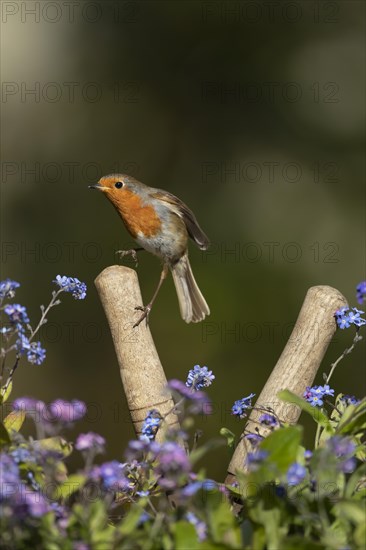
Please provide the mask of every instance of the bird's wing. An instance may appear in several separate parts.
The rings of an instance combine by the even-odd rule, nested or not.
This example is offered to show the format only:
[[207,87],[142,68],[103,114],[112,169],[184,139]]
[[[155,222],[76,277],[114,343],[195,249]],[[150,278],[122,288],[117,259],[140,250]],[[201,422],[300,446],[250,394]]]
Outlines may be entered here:
[[189,235],[201,250],[206,250],[209,246],[210,243],[208,238],[199,225],[195,216],[185,203],[172,194],[162,190],[155,190],[151,195],[151,196],[164,202],[170,210],[180,217],[184,221]]

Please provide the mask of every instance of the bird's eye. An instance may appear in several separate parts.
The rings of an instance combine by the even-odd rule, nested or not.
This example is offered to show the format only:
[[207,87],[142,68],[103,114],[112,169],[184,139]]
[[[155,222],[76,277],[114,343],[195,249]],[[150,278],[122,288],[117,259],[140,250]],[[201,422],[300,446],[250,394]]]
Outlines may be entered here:
[[122,188],[123,186],[123,182],[119,181],[115,183],[115,187],[118,189]]

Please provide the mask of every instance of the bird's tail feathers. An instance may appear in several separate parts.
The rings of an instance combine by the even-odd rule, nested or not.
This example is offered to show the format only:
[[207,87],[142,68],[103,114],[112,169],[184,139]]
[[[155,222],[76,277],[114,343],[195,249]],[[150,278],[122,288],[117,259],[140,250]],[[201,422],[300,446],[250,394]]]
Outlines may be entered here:
[[171,269],[179,303],[181,315],[184,321],[188,323],[193,322],[201,322],[206,316],[210,314],[210,310],[196,282],[192,272],[188,256],[185,254]]

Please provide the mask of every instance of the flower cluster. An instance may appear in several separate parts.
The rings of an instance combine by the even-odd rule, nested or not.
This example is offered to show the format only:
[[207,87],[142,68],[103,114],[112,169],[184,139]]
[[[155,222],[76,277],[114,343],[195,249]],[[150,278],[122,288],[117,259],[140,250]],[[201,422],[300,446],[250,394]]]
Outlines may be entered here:
[[195,390],[200,390],[211,385],[215,377],[212,373],[206,366],[200,367],[199,365],[195,365],[189,372],[187,377],[186,386]]
[[347,405],[357,405],[361,401],[354,396],[348,395],[343,395],[340,399],[341,401]]
[[340,471],[346,473],[352,473],[356,466],[356,461],[354,455],[356,446],[354,442],[348,437],[333,436],[327,440],[327,448],[330,452],[331,456],[335,456],[337,460],[337,466]]
[[159,477],[158,480],[159,485],[165,489],[170,490],[174,489],[188,479],[188,475],[191,470],[191,464],[188,456],[185,450],[177,443],[172,441],[168,441],[163,443],[157,451],[156,462],[156,468],[155,470]]
[[20,355],[26,354],[28,362],[38,365],[42,364],[46,357],[46,351],[41,345],[39,341],[35,342],[31,342],[24,334],[20,334],[20,338],[16,342],[16,349]]
[[366,281],[363,281],[359,283],[356,288],[356,297],[359,304],[363,304],[366,300]]
[[263,450],[257,450],[253,452],[249,452],[247,456],[247,466],[249,471],[254,472],[258,470],[258,469],[267,458],[269,454],[267,451]]
[[263,413],[259,418],[259,423],[266,427],[273,428],[277,427],[279,423],[275,416],[273,414]]
[[186,386],[186,384],[181,381],[176,379],[173,379],[168,382],[168,387],[179,399],[187,401],[190,405],[188,410],[194,414],[202,413],[200,414],[211,414],[212,410],[210,401],[208,397],[204,392],[200,391],[194,391]]
[[5,306],[4,311],[8,317],[10,324],[15,326],[20,332],[24,332],[25,328],[23,324],[29,324],[29,318],[25,307],[18,304],[9,304]]
[[86,433],[82,433],[78,436],[75,444],[75,448],[80,451],[87,451],[92,450],[96,452],[96,453],[104,451],[104,447],[106,442],[104,438],[98,434],[91,432]]
[[104,490],[113,492],[124,491],[128,490],[132,485],[125,475],[125,465],[115,460],[113,460],[94,467],[90,475],[91,479],[96,482],[99,482]]
[[255,393],[251,393],[250,395],[234,402],[234,404],[231,410],[233,415],[236,416],[241,419],[245,417],[247,413],[247,410],[252,408],[252,403],[251,401],[254,396],[255,398]]
[[304,392],[303,396],[313,407],[318,406],[322,406],[324,402],[324,396],[334,396],[334,391],[329,385],[325,384],[324,386],[318,386],[318,385],[311,387],[307,387],[305,392]]
[[141,438],[146,438],[149,440],[153,440],[160,425],[162,420],[160,413],[155,409],[149,411],[144,421],[141,432]]
[[[76,278],[68,277],[58,275],[55,282],[61,287],[58,292],[53,291],[51,300],[47,307],[41,306],[42,317],[34,330],[32,329],[26,307],[18,303],[5,304],[2,309],[8,320],[7,326],[0,327],[0,334],[7,343],[7,348],[1,350],[2,359],[1,378],[8,372],[8,379],[3,387],[3,393],[9,386],[12,378],[22,356],[25,356],[29,363],[37,365],[41,365],[44,361],[46,357],[46,350],[42,347],[41,342],[34,339],[37,333],[40,329],[47,321],[46,316],[50,309],[60,303],[58,297],[61,292],[71,292],[74,298],[81,299],[85,298],[86,294],[86,285]],[[6,298],[13,298],[16,290],[20,285],[19,283],[9,279],[0,282],[0,303]],[[6,362],[11,352],[16,352],[16,357],[15,362],[12,367],[7,365]]]
[[66,401],[61,399],[56,400],[47,405],[45,402],[28,397],[23,397],[15,399],[12,405],[14,411],[22,411],[33,420],[38,428],[42,429],[44,433],[53,434],[59,432],[62,428],[72,426],[74,422],[78,421],[85,416],[87,408],[85,403],[79,400]]
[[86,284],[82,282],[77,278],[70,277],[66,276],[57,275],[56,279],[54,281],[64,292],[71,293],[74,298],[80,300],[84,299],[86,296],[87,288]]
[[352,324],[359,328],[360,327],[366,324],[366,320],[361,317],[364,312],[355,308],[350,308],[345,306],[336,311],[335,316],[338,327],[341,329],[349,328]]
[[[301,427],[281,420],[274,409],[252,405],[253,393],[235,402],[232,408],[233,416],[244,418],[256,406],[254,433],[245,433],[243,442],[248,451],[246,464],[239,465],[237,480],[225,486],[205,477],[202,459],[206,452],[213,453],[220,441],[212,440],[200,445],[199,430],[194,432],[194,414],[212,410],[207,395],[201,390],[211,384],[215,377],[207,368],[196,365],[188,372],[187,381],[171,380],[168,385],[176,403],[164,416],[156,409],[149,410],[141,428],[141,437],[130,441],[123,462],[118,459],[95,464],[94,458],[105,450],[105,439],[94,431],[77,435],[74,448],[82,454],[85,463],[76,470],[69,471],[74,461],[65,460],[74,450],[60,430],[71,426],[87,413],[83,401],[56,399],[49,404],[29,397],[18,398],[13,403],[13,409],[0,425],[1,444],[0,461],[0,515],[3,547],[32,548],[62,548],[66,545],[73,550],[88,550],[92,548],[143,548],[152,544],[155,548],[228,548],[255,547],[257,542],[265,548],[289,548],[330,543],[333,548],[362,548],[364,544],[363,485],[365,448],[362,432],[366,401],[340,394],[331,412],[324,409],[310,416],[318,425],[313,451],[305,450]],[[18,359],[23,355],[38,365],[45,352],[33,339],[34,333],[27,325],[27,313],[24,307],[14,303],[7,312],[12,340],[3,332],[7,345],[13,345]],[[328,396],[334,396],[334,390],[328,385],[338,360],[321,386],[308,387],[303,395],[312,406],[322,406]],[[59,290],[53,293],[53,305],[62,291],[69,292],[80,300],[84,292],[77,279],[59,276]],[[306,412],[314,412],[304,400],[284,389],[278,397],[289,403],[295,403]],[[23,436],[20,429],[25,416],[33,418],[38,438]],[[221,432],[231,449],[235,443],[235,434],[225,427]],[[17,287],[5,281],[0,290],[5,298]],[[180,427],[166,418],[171,414],[178,415]],[[239,518],[235,516],[233,502],[242,507]],[[2,395],[4,403],[12,390],[11,386]],[[50,308],[43,308],[41,323]]]
[[5,280],[0,282],[0,300],[4,300],[2,299],[7,298],[12,299],[15,295],[15,290],[20,287],[19,283],[8,278]]
[[287,472],[287,483],[290,485],[297,485],[302,482],[305,478],[307,472],[306,468],[302,465],[298,463],[293,463],[289,468]]
[[194,525],[199,541],[204,541],[207,537],[207,526],[204,521],[200,520],[193,512],[187,512],[186,516],[185,516],[188,521],[193,525]]

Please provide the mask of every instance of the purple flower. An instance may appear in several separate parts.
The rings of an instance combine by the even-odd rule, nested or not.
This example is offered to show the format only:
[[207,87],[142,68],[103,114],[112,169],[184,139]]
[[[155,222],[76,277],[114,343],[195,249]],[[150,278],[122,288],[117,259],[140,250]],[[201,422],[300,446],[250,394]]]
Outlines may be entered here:
[[32,517],[41,517],[51,510],[48,502],[43,495],[39,492],[35,492],[26,490],[20,496],[20,503],[26,506],[28,514]]
[[357,405],[361,401],[354,396],[348,395],[343,395],[340,399],[341,401],[347,405]]
[[320,388],[322,388],[323,395],[335,396],[334,395],[334,390],[330,388],[330,386],[326,384],[324,386],[320,386]]
[[188,522],[194,525],[199,541],[204,541],[207,537],[207,526],[204,521],[200,520],[193,512],[187,512],[185,516]]
[[90,450],[93,449],[95,453],[99,453],[104,451],[105,439],[97,433],[91,432],[83,433],[78,436],[76,441],[75,448],[80,451]]
[[0,453],[0,498],[1,496],[1,490],[4,488],[5,484],[11,484],[18,483],[20,478],[19,477],[19,471],[18,466],[16,462],[13,457],[8,455],[4,453]]
[[305,467],[298,463],[293,463],[289,468],[287,472],[287,481],[289,485],[297,485],[303,481],[306,475],[306,471]]
[[260,435],[258,434],[250,433],[248,434],[247,434],[243,437],[246,439],[250,442],[253,447],[257,447],[261,442],[264,438]]
[[366,324],[366,320],[360,317],[364,312],[355,308],[350,309],[349,307],[345,306],[335,312],[336,321],[340,329],[349,328],[350,325],[353,324],[358,327],[362,326],[362,325]]
[[53,281],[65,292],[71,293],[74,298],[80,300],[84,299],[86,296],[87,287],[85,283],[81,282],[79,279],[65,276],[57,275],[56,279]]
[[312,393],[311,391],[311,387],[307,386],[306,389],[303,394],[303,397],[307,400],[311,397]]
[[185,398],[190,400],[195,398],[197,394],[196,394],[190,389],[188,389],[186,385],[181,381],[177,379],[173,379],[168,382],[168,388],[179,394],[180,396],[185,397]]
[[259,418],[259,421],[262,425],[267,426],[271,428],[275,428],[278,424],[278,422],[275,416],[274,415],[265,413],[266,414],[262,414]]
[[28,338],[22,333],[20,333],[20,336],[16,342],[16,347],[17,351],[21,356],[31,350],[31,344]]
[[181,480],[186,478],[191,469],[191,465],[188,457],[184,449],[179,445],[177,443],[168,441],[163,443],[160,447],[157,457],[156,473],[161,476],[158,481],[160,486],[166,489],[175,489]]
[[29,323],[29,318],[25,307],[18,304],[9,304],[4,307],[4,312],[8,315],[10,323],[16,325],[19,330],[23,329],[22,323]]
[[48,411],[49,420],[53,422],[57,421],[61,423],[69,424],[74,422],[82,418],[86,413],[86,405],[84,402],[77,400],[73,400],[70,402],[61,399],[57,399],[49,405],[47,413]]
[[30,344],[30,348],[27,352],[27,359],[30,363],[38,365],[41,365],[44,360],[45,360],[46,354],[46,350],[42,347],[40,342],[33,342]]
[[305,450],[304,455],[304,457],[306,461],[310,461],[313,455],[313,452],[310,450]]
[[314,407],[318,406],[321,407],[324,403],[323,398],[322,400],[321,396],[316,395],[312,395],[308,400],[309,403]]
[[208,370],[206,366],[200,367],[199,365],[195,365],[189,372],[187,377],[186,386],[195,390],[201,390],[202,388],[210,386],[215,378],[211,371]]
[[249,471],[256,471],[262,463],[268,456],[268,452],[263,450],[258,450],[254,452],[252,452],[247,454],[247,464]]
[[153,440],[160,425],[162,420],[160,413],[155,409],[149,411],[144,421],[141,432],[141,438],[146,438],[150,440]]
[[200,391],[195,391],[188,388],[181,380],[173,379],[168,382],[168,388],[175,392],[179,397],[183,397],[191,403],[189,411],[196,414],[200,413],[205,414],[211,414],[212,410],[211,403],[208,397],[204,392]]
[[201,481],[195,481],[186,485],[182,490],[180,494],[185,497],[190,497],[196,494],[203,486],[203,482]]
[[150,452],[154,458],[160,450],[161,446],[157,442],[146,439],[140,439],[138,440],[131,440],[129,443],[125,453],[127,461],[133,463],[142,463]]
[[9,298],[13,298],[15,294],[15,289],[20,287],[19,283],[8,278],[3,281],[0,282],[0,299]]
[[250,395],[234,402],[234,404],[231,410],[233,415],[238,417],[241,419],[245,417],[246,415],[246,411],[252,407],[251,399],[256,395],[252,392]]
[[17,447],[17,448],[11,451],[11,455],[17,464],[22,463],[31,462],[35,462],[35,458],[27,447]]
[[27,415],[32,417],[35,422],[41,421],[45,419],[46,411],[46,405],[43,401],[39,400],[29,397],[22,397],[15,399],[11,407],[15,410],[20,411],[24,411]]
[[313,406],[322,406],[324,402],[323,398],[327,395],[334,396],[334,390],[329,387],[331,386],[327,385],[321,386],[307,387],[305,393],[304,391],[303,397]]
[[359,316],[365,312],[356,308],[352,308],[352,311],[349,312],[348,316],[351,323],[359,327],[364,325],[366,324],[366,320]]
[[366,281],[363,281],[359,283],[356,288],[357,293],[356,297],[359,304],[363,304],[366,300]]
[[99,477],[102,483],[103,488],[107,490],[111,490],[115,492],[119,490],[126,490],[130,488],[130,484],[129,480],[125,477],[124,472],[124,465],[116,460],[112,460],[114,461],[107,462],[103,464],[97,469]]
[[338,466],[341,471],[345,473],[352,473],[356,466],[356,461],[354,457],[356,446],[350,438],[346,437],[337,436],[333,436],[327,440],[327,446],[331,453],[337,457],[338,461]]

